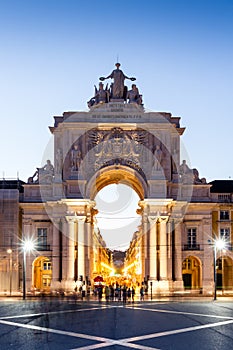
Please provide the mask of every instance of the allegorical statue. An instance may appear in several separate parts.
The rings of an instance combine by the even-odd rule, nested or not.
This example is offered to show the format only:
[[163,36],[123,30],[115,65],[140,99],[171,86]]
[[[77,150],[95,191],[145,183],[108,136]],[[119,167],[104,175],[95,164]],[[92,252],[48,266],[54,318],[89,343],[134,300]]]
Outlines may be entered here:
[[104,88],[102,81],[101,83],[100,81],[99,86],[99,90],[96,89],[95,94],[95,104],[109,102],[109,92],[106,87],[105,91]]
[[82,155],[80,150],[78,146],[79,145],[74,145],[74,147],[71,151],[71,166],[73,171],[77,171],[80,165],[82,159]]
[[95,88],[95,93],[94,97],[91,98],[87,103],[89,108],[100,103],[108,103],[109,101],[110,96],[110,92],[108,88],[108,84],[107,84],[105,89],[104,90],[104,86],[102,82],[99,83],[99,87],[98,91],[96,85]]
[[132,89],[128,91],[127,95],[127,99],[129,103],[136,103],[140,105],[142,104],[142,95],[139,94],[139,91],[136,85],[137,84],[132,84]]
[[112,85],[111,94],[111,98],[114,99],[126,99],[127,91],[125,92],[124,80],[127,79],[133,81],[137,79],[132,77],[127,77],[123,72],[123,71],[119,69],[120,65],[120,63],[115,63],[116,69],[113,70],[111,74],[106,77],[102,77],[98,78],[102,81],[103,81],[110,78],[114,80]]

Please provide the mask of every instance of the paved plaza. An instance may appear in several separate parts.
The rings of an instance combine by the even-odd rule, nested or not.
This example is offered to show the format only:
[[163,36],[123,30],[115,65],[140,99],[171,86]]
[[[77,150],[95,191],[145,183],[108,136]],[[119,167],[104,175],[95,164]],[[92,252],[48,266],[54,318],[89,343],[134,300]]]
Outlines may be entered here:
[[229,301],[216,301],[218,302],[196,300],[190,301],[147,301],[123,304],[119,302],[90,301],[60,300],[54,298],[46,300],[29,300],[25,302],[17,300],[0,301],[0,350],[17,349],[33,349],[57,349],[78,349],[87,350],[104,348],[109,350],[136,349],[146,350],[153,349],[166,350],[170,349],[191,350],[196,349],[200,350],[227,349],[233,349],[233,304]]

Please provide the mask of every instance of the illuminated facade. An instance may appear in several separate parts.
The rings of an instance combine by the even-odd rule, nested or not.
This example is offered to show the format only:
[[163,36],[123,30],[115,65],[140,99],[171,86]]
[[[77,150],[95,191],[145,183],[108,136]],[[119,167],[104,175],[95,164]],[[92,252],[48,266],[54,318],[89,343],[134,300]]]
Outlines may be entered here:
[[180,126],[180,118],[164,112],[145,112],[141,98],[134,101],[123,98],[113,98],[109,90],[105,101],[89,101],[89,112],[66,112],[61,116],[54,116],[54,124],[50,129],[53,137],[54,151],[53,165],[49,160],[29,178],[27,182],[2,180],[0,192],[0,240],[1,257],[0,274],[0,288],[2,292],[11,290],[15,292],[22,289],[22,256],[19,245],[22,239],[33,238],[36,243],[36,250],[27,256],[26,274],[27,290],[52,290],[63,289],[71,291],[82,282],[92,284],[95,277],[102,274],[106,279],[113,269],[110,253],[105,244],[96,225],[95,216],[97,212],[94,199],[97,193],[106,186],[113,183],[122,183],[130,186],[136,191],[140,199],[139,204],[142,221],[139,231],[135,233],[126,256],[124,272],[135,283],[153,283],[153,293],[166,293],[170,294],[190,289],[212,294],[214,284],[213,257],[213,242],[216,237],[221,237],[227,242],[226,250],[217,252],[217,282],[219,287],[225,290],[233,290],[233,254],[232,250],[233,220],[233,181],[214,181],[208,184],[204,178],[200,178],[197,169],[191,169],[180,157],[181,149],[180,140],[185,128]]

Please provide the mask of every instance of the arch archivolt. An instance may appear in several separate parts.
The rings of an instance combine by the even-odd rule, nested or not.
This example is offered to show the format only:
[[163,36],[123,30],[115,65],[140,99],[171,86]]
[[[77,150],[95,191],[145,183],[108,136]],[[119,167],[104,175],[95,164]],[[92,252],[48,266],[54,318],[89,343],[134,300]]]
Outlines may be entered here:
[[87,184],[86,191],[86,197],[93,200],[98,192],[106,186],[112,184],[124,184],[130,186],[138,195],[142,201],[147,195],[147,183],[139,173],[133,169],[127,166],[119,165],[113,165],[103,168],[95,173]]

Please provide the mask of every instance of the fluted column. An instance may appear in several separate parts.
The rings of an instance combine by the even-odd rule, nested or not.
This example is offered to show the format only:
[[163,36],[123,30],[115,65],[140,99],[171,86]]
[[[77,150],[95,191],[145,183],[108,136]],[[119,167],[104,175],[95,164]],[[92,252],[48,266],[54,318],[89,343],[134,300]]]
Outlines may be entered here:
[[167,251],[167,235],[166,224],[168,220],[168,217],[166,216],[162,216],[159,218],[160,224],[160,237],[159,241],[160,251],[160,280],[167,280],[167,258],[168,260]]
[[178,281],[182,281],[182,252],[181,245],[182,247],[181,240],[181,224],[177,224],[175,228],[175,250],[175,280]]
[[149,224],[150,222],[149,241],[149,276],[150,280],[157,280],[157,218],[158,220],[157,216],[148,216]]
[[67,280],[74,280],[74,251],[75,247],[74,236],[74,217],[68,217],[68,216],[66,217],[68,224],[68,230],[67,249]]
[[86,216],[78,216],[80,217],[76,217],[76,219],[78,222],[78,260],[77,258],[78,267],[77,265],[78,277],[82,275],[84,280],[85,278],[85,224]]
[[52,273],[53,281],[56,282],[59,280],[59,256],[60,252],[59,251],[59,230],[60,218],[58,219],[53,219],[54,224],[53,227],[53,245],[52,266]]

